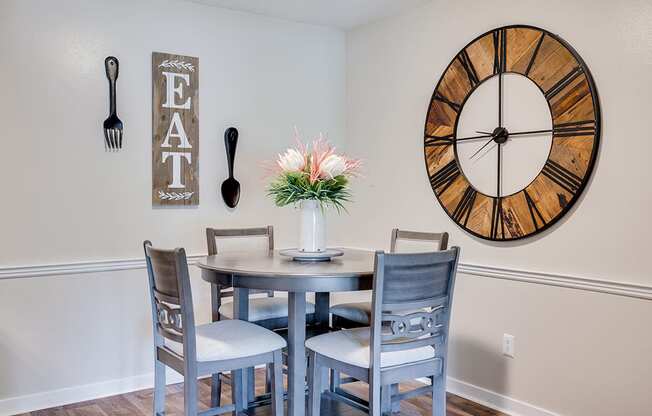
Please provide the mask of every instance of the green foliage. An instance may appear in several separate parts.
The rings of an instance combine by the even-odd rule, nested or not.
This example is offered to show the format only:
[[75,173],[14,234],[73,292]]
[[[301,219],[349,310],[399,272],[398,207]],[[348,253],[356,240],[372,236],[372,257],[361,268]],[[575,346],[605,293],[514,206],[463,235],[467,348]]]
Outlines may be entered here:
[[350,201],[350,194],[348,190],[348,179],[343,175],[336,176],[332,179],[325,180],[321,179],[310,184],[309,175],[303,172],[282,172],[270,185],[268,189],[268,195],[273,197],[277,206],[284,206],[290,204],[295,204],[304,200],[314,200],[319,201],[322,207],[331,206],[335,207],[337,211],[346,210],[342,203]]

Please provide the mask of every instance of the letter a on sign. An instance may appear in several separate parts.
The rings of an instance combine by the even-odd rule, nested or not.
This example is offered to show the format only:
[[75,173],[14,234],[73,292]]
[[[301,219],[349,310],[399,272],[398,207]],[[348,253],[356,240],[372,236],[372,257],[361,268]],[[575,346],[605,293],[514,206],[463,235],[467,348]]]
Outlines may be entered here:
[[152,152],[152,202],[154,206],[199,205],[199,121],[198,117],[199,63],[198,58],[154,52],[152,56],[152,78],[153,88],[152,101],[153,129]]

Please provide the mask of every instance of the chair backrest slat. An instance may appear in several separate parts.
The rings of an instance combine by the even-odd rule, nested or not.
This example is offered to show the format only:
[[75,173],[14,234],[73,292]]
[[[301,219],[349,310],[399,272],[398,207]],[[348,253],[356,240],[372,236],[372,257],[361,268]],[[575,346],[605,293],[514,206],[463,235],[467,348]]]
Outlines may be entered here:
[[244,237],[267,237],[268,243],[268,250],[270,251],[274,250],[274,239],[273,226],[270,225],[265,227],[242,228],[238,229],[225,229],[207,228],[206,231],[208,251],[208,255],[214,255],[218,254],[217,238]]
[[[446,345],[450,321],[450,311],[455,278],[459,256],[459,248],[455,247],[450,250],[427,253],[395,254],[376,253],[373,299],[372,304],[372,353],[371,360],[380,360],[380,351],[396,351],[407,350],[429,345],[436,346]],[[442,348],[437,348],[438,354],[442,353]]]
[[[406,308],[412,310],[416,309],[431,308],[435,305],[445,306],[448,301],[448,296],[442,296],[444,297],[427,298],[417,301],[410,302],[410,307]],[[383,312],[400,311],[406,309],[405,303],[383,303]]]
[[159,301],[177,305],[180,305],[181,302],[179,297],[164,294],[164,293],[159,292],[156,288],[152,288],[153,294],[155,298]]
[[[184,356],[187,348],[191,348],[190,354],[194,354],[195,344],[187,345],[186,339],[194,340],[194,316],[189,274],[185,250],[180,248],[169,250],[158,249],[151,246],[151,242],[145,241],[144,246],[145,255],[149,279],[150,295],[152,306],[152,317],[154,326],[155,338],[157,334],[164,338],[184,344]],[[162,339],[155,339],[155,343],[160,347],[164,344]]]
[[390,246],[391,253],[397,252],[397,244],[399,240],[412,240],[421,241],[438,242],[438,250],[447,250],[449,237],[448,232],[437,233],[403,230],[395,228],[392,231]]
[[447,296],[450,275],[455,263],[455,253],[451,251],[441,251],[432,253],[397,254],[386,254],[383,284],[383,296],[382,301],[383,305],[396,303],[403,304],[406,308],[415,307],[410,303],[420,303],[429,299],[435,300],[443,296]]
[[[269,225],[265,227],[257,227],[234,229],[225,229],[207,228],[206,231],[208,255],[217,255],[219,251],[217,241],[220,238],[251,237],[267,237],[267,250],[270,252],[274,250],[274,235],[273,226]],[[220,287],[219,298],[233,297],[233,291],[227,291],[228,286]],[[273,291],[252,289],[250,292],[251,294],[260,293],[266,293],[268,297],[273,297]]]

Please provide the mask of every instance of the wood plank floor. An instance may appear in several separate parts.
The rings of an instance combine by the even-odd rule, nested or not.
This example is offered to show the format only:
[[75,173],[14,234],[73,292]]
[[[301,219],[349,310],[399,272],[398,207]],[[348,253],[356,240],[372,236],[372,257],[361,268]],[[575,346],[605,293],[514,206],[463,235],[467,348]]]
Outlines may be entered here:
[[[152,389],[141,391],[43,410],[28,413],[19,416],[146,416],[152,414]],[[448,394],[447,416],[507,416],[500,413],[454,395]],[[402,402],[399,415],[412,416],[431,415],[431,401],[429,397],[423,396]],[[325,395],[322,401],[322,407],[321,414],[325,416],[361,416],[366,414],[338,401],[329,399]],[[183,384],[168,386],[166,416],[183,416]],[[210,397],[210,387],[208,379],[199,381],[200,405],[200,410],[208,409]],[[366,385],[362,383],[352,383],[345,388],[360,397],[366,398]],[[271,416],[271,411],[268,406],[250,410],[247,414],[254,416]],[[231,403],[230,387],[227,383],[223,383],[223,403]],[[401,384],[401,390],[413,388],[416,384]],[[257,382],[257,393],[262,395],[263,385]],[[264,379],[262,369],[256,378],[258,382]]]

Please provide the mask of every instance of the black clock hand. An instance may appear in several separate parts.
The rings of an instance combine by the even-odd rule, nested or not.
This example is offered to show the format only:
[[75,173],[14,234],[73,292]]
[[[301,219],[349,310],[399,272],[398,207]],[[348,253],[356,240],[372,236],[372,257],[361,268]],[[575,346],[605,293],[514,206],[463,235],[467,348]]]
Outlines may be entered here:
[[487,133],[481,132],[484,134],[477,136],[473,136],[461,138],[456,138],[455,141],[462,141],[473,140],[483,138],[492,137],[492,135],[491,133]]
[[498,127],[503,127],[502,118],[502,74],[503,76],[502,70],[499,74],[498,87]]
[[550,133],[554,131],[552,129],[548,129],[546,130],[539,130],[525,131],[521,132],[509,133],[509,136],[520,135],[536,134],[541,133]]
[[[547,130],[533,130],[531,131],[513,132],[508,133],[508,136],[523,135],[533,134],[546,133],[550,133],[554,131],[555,130],[549,129],[545,129]],[[487,134],[491,134],[488,132],[480,131],[476,131],[476,133]]]
[[501,194],[501,143],[498,143],[497,150],[498,157],[497,170],[497,197],[500,198]]
[[488,133],[482,135],[459,138],[455,139],[451,139],[450,137],[426,136],[426,146],[431,145],[448,145],[454,142],[458,141],[462,141],[475,140],[485,138],[492,137],[492,134]]
[[471,159],[479,153],[485,148],[492,142],[494,141],[494,139],[493,137],[488,141],[472,155],[470,158]]

